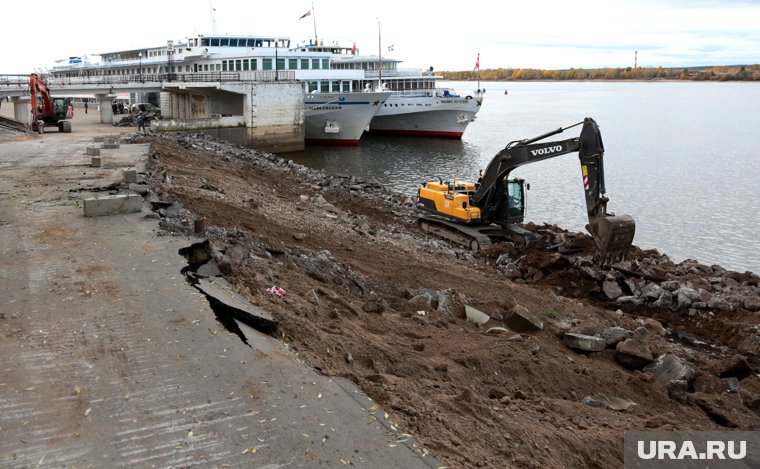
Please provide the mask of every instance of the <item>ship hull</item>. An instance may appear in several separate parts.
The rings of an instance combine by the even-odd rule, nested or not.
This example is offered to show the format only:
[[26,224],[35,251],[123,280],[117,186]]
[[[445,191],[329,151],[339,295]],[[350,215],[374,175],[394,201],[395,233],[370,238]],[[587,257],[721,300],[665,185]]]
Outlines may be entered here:
[[307,143],[315,143],[345,145],[357,145],[363,132],[369,127],[371,120],[391,94],[390,92],[375,92],[371,93],[319,93],[305,95],[305,137]]
[[474,120],[482,101],[481,97],[459,97],[445,98],[425,96],[420,97],[394,96],[390,97],[372,120],[370,126],[370,132],[381,134],[395,134],[460,139],[468,126]]

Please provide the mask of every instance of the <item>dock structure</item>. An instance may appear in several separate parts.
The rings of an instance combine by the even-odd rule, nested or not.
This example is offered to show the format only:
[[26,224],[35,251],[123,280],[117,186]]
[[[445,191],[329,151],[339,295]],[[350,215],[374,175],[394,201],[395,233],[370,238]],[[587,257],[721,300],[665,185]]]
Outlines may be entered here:
[[[117,75],[109,76],[65,78],[49,78],[47,83],[51,93],[57,96],[71,96],[92,95],[97,99],[101,124],[111,124],[114,120],[112,105],[118,93],[159,93],[162,119],[151,122],[151,129],[167,131],[199,131],[236,143],[261,150],[280,153],[303,150],[305,137],[305,112],[303,87],[289,71],[259,71],[257,72],[192,74],[158,74],[135,77]],[[15,120],[27,125],[31,124],[31,101],[29,97],[29,75],[0,76],[0,98],[9,97],[13,103]]]

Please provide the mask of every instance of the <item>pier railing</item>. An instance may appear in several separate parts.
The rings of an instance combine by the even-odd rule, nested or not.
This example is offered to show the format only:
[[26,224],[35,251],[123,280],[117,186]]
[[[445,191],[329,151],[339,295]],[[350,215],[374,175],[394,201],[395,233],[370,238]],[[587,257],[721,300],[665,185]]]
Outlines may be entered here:
[[[264,70],[262,71],[238,72],[174,73],[155,74],[105,75],[96,74],[71,77],[56,77],[46,74],[40,74],[49,86],[64,85],[102,85],[140,83],[160,83],[181,82],[188,83],[211,82],[225,82],[260,81],[264,82],[277,81],[295,81],[295,71],[277,70]],[[26,75],[0,75],[0,87],[6,86],[16,88],[29,86],[30,76]]]

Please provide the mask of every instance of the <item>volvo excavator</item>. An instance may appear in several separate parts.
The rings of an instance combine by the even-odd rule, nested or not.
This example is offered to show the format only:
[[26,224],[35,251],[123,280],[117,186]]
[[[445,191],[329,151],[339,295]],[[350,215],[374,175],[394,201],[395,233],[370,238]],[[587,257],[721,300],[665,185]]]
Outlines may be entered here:
[[36,74],[30,74],[30,88],[32,112],[33,116],[32,125],[32,129],[36,132],[42,133],[47,125],[57,127],[60,132],[71,133],[71,122],[66,120],[68,103],[66,98],[59,97],[55,98],[51,98],[47,86],[40,76]]
[[[526,204],[525,189],[529,187],[524,180],[517,178],[509,179],[510,173],[518,167],[575,152],[579,154],[589,222],[586,227],[600,250],[600,263],[604,265],[625,257],[632,243],[635,231],[635,223],[631,216],[607,213],[603,164],[604,147],[597,123],[591,118],[585,118],[584,121],[531,138],[511,142],[493,158],[477,183],[460,181],[446,182],[425,182],[418,191],[416,207],[431,214],[420,218],[419,223],[422,229],[467,246],[474,250],[483,249],[493,241],[506,240],[528,242],[533,234],[518,225],[524,221]],[[566,140],[544,142],[540,141],[582,124],[580,136]]]

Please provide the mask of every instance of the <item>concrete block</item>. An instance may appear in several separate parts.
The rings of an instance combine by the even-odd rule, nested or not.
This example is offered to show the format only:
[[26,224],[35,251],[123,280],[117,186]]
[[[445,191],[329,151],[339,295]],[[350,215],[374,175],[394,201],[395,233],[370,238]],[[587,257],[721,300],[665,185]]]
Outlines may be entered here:
[[543,329],[543,322],[538,318],[531,314],[526,307],[518,304],[511,310],[510,315],[505,318],[504,322],[510,329],[519,332],[525,332],[541,330]]
[[84,211],[84,216],[97,216],[130,213],[141,211],[143,203],[142,197],[136,194],[119,194],[113,195],[89,198],[83,199]]
[[105,136],[97,136],[99,137],[94,137],[93,141],[97,143],[101,143],[104,142],[105,138]]
[[102,158],[98,156],[96,157],[92,157],[91,160],[91,167],[101,167],[102,165]]
[[88,147],[87,148],[87,153],[85,153],[89,156],[99,156],[100,154],[100,148],[95,146],[90,146]]
[[124,182],[129,183],[136,183],[137,181],[137,175],[136,170],[123,170],[123,178]]
[[580,334],[570,333],[566,333],[563,337],[563,343],[570,348],[588,352],[599,352],[605,350],[606,346],[606,342],[604,338]]
[[120,144],[117,140],[106,138],[102,146],[103,149],[116,149],[120,148]]

